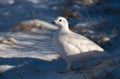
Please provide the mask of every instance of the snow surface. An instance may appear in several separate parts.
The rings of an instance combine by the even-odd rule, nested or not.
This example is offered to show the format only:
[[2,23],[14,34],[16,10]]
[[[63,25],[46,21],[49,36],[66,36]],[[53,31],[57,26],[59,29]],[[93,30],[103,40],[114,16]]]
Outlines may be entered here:
[[[117,33],[118,36],[114,38],[110,38],[112,43],[113,44],[109,46],[105,49],[113,55],[117,56],[117,57],[113,59],[115,60],[116,64],[112,63],[113,62],[105,61],[101,63],[101,64],[97,66],[93,67],[92,65],[90,69],[84,69],[80,71],[73,71],[65,73],[63,73],[57,72],[60,70],[66,67],[66,62],[61,58],[59,56],[54,50],[52,46],[52,37],[55,31],[56,27],[55,27],[49,23],[54,20],[57,16],[61,16],[62,14],[60,10],[61,9],[61,5],[66,5],[70,8],[77,9],[79,14],[79,12],[83,13],[85,17],[81,19],[81,18],[74,19],[69,18],[70,24],[72,25],[76,23],[83,23],[84,28],[85,27],[84,25],[89,25],[89,23],[85,24],[84,23],[88,17],[84,11],[82,7],[79,6],[79,4],[72,5],[68,4],[66,0],[37,0],[0,0],[0,31],[1,31],[0,35],[0,39],[2,39],[6,37],[13,37],[16,39],[17,43],[16,45],[10,44],[0,44],[0,79],[120,79],[120,44],[119,31]],[[28,33],[17,31],[19,32],[8,32],[9,28],[24,21],[25,22],[29,23],[31,21],[36,20],[36,19],[44,25],[41,26],[45,27],[45,31],[44,32],[42,28],[38,33]],[[119,24],[119,11],[118,14],[112,15],[115,13],[107,11],[109,12],[105,14],[100,14],[108,21],[108,25],[105,27],[105,31],[106,31],[108,35],[111,31],[112,27],[114,24],[118,26]],[[91,29],[92,24],[89,29],[88,27],[87,30],[91,33],[87,33],[86,37],[87,36],[90,36],[90,38],[94,38],[98,36],[98,29],[96,31],[93,26]],[[115,8],[119,8],[115,1],[113,6],[110,6],[113,4],[113,0],[109,0],[108,3],[109,7]],[[98,15],[94,15],[91,9],[87,8],[89,9],[89,13],[91,16],[93,20],[97,21]],[[87,66],[90,66],[95,61],[90,61]],[[97,9],[98,8],[102,9],[102,7],[98,5]],[[120,27],[117,27],[117,30],[119,30],[120,29]],[[50,29],[49,25],[53,27]],[[77,32],[79,32],[79,29],[77,29]],[[101,27],[96,27],[99,28],[103,28]],[[91,7],[94,9],[96,8]]]

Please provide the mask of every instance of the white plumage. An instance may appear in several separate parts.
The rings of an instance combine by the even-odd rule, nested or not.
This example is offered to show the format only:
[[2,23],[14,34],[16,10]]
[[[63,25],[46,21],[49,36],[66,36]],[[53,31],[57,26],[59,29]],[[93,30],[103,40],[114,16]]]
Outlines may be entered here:
[[87,38],[79,34],[73,32],[69,29],[69,25],[67,20],[63,17],[59,17],[53,22],[56,23],[59,27],[59,28],[55,34],[53,38],[53,43],[54,47],[57,52],[67,63],[68,64],[67,69],[70,70],[73,63],[80,62],[82,63],[88,60],[93,59],[105,57],[107,57],[110,55],[106,53],[105,53],[103,49],[99,46]]

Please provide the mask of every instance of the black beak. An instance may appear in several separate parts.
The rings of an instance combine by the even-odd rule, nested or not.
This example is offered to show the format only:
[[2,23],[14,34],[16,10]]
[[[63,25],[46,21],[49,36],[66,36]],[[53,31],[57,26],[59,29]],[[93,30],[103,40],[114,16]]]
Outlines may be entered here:
[[55,21],[51,22],[54,24],[55,24]]

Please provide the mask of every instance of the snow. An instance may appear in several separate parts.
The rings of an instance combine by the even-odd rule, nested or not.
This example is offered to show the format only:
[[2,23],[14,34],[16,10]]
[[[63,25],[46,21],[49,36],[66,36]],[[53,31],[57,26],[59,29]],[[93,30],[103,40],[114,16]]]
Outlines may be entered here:
[[14,0],[9,0],[3,1],[5,0],[0,0],[0,3],[5,4],[13,4],[14,2]]
[[[63,0],[11,0],[0,0],[0,32],[1,30],[0,36],[0,40],[11,37],[15,39],[17,44],[15,45],[10,43],[2,44],[0,42],[0,79],[91,79],[89,78],[94,79],[94,78],[101,79],[120,79],[119,72],[120,74],[120,44],[119,39],[120,41],[119,34],[120,34],[119,29],[120,31],[119,22],[119,13],[118,11],[117,15],[112,12],[108,12],[108,14],[105,10],[105,14],[100,14],[104,17],[108,24],[104,26],[106,33],[107,31],[106,36],[110,36],[112,26],[116,26],[116,36],[110,39],[111,44],[106,46],[105,50],[109,53],[116,57],[114,58],[116,63],[116,64],[111,65],[111,62],[107,64],[108,60],[103,62],[97,66],[92,66],[90,65],[95,61],[91,61],[87,63],[87,66],[91,66],[92,67],[89,69],[85,69],[78,71],[74,71],[63,73],[61,73],[58,71],[66,67],[66,62],[61,58],[59,56],[54,50],[52,46],[52,38],[54,33],[57,28],[56,26],[51,24],[52,21],[58,16],[65,15],[60,11],[61,9],[61,5],[63,5],[67,6],[68,10],[73,11],[70,9],[76,9],[79,14],[83,14],[84,18],[68,18],[69,22],[70,20],[70,26],[78,24],[77,28],[81,22],[83,26],[85,29],[85,25],[89,25],[89,23],[85,24],[82,22],[86,22],[88,16],[84,10],[79,4],[75,3],[74,5],[70,4],[69,4],[68,0],[67,1]],[[44,28],[42,29],[40,28],[34,33],[27,31],[14,30],[13,32],[10,30],[12,26],[17,26],[15,25],[21,26],[23,22],[24,23],[32,23],[35,21],[38,25],[35,26],[39,26],[40,23]],[[86,33],[84,34],[95,41],[98,40],[99,34],[100,29],[102,28],[101,23],[95,23],[95,25],[88,28],[86,29],[91,33]],[[92,21],[98,22],[97,18],[99,14],[94,14],[93,9],[97,9],[93,7],[89,8],[86,9],[88,9],[92,19],[95,19]],[[109,7],[118,8],[117,2],[114,2],[114,5],[112,5],[113,0],[109,0],[106,6],[109,5]],[[100,9],[104,8],[100,5],[101,6],[95,6]],[[76,31],[80,33],[79,29]]]

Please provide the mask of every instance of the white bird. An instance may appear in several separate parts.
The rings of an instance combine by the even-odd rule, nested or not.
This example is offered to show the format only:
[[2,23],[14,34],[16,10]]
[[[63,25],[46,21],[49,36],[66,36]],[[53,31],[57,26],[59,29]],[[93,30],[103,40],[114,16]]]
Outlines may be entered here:
[[59,28],[54,35],[53,40],[53,44],[54,48],[61,57],[66,61],[68,65],[67,66],[67,70],[71,70],[72,66],[74,63],[78,63],[78,62],[86,64],[84,62],[88,61],[87,60],[99,58],[107,57],[110,55],[103,51],[105,50],[99,46],[98,45],[87,38],[79,34],[73,32],[69,29],[69,25],[67,20],[63,17],[58,17],[55,21],[54,19],[54,23],[58,25],[59,27]]

